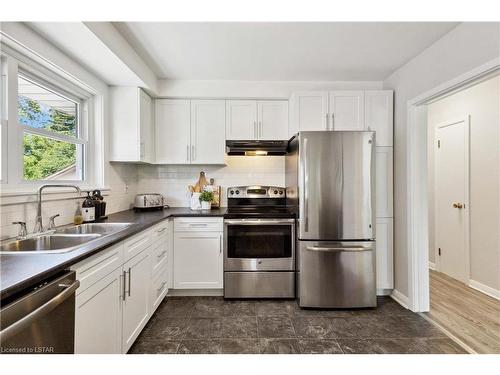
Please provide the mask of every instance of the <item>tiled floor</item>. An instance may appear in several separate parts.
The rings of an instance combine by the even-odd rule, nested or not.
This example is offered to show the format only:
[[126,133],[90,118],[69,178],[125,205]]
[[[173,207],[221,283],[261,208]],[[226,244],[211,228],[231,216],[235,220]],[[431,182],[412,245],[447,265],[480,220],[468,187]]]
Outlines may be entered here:
[[326,354],[357,353],[465,353],[462,349],[438,329],[421,317],[403,308],[390,298],[379,298],[377,309],[361,310],[304,310],[299,308],[295,301],[264,300],[260,301],[227,301],[220,297],[179,297],[166,299],[159,308],[128,353],[298,353],[322,353]]

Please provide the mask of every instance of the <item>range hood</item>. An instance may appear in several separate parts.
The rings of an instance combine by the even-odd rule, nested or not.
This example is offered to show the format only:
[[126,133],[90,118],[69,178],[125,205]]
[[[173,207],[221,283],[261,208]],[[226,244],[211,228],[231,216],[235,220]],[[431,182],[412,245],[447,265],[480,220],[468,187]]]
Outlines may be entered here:
[[226,140],[226,153],[229,155],[244,155],[249,156],[272,155],[285,155],[287,151],[288,145],[288,140]]

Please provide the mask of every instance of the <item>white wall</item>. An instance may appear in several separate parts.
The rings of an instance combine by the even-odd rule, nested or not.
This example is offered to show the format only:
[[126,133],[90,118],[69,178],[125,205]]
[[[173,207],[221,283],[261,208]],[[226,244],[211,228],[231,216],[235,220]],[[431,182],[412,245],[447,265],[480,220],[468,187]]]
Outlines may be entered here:
[[217,185],[221,185],[221,191],[222,195],[221,206],[227,206],[227,197],[226,193],[227,187],[256,184],[260,185],[285,186],[285,156],[256,156],[252,157],[238,156],[226,156],[226,166],[174,165],[155,166],[151,165],[140,165],[139,170],[139,179],[138,192],[154,192],[163,194],[166,198],[167,204],[174,207],[189,206],[189,198],[188,185],[194,185],[198,179],[200,171],[205,171],[207,179],[214,178]]
[[488,80],[431,104],[428,107],[428,152],[429,214],[429,260],[434,263],[435,248],[434,244],[435,238],[434,206],[435,196],[434,188],[435,144],[435,129],[440,123],[470,115],[470,275],[471,279],[494,289],[500,290],[500,244],[498,234],[500,223],[500,147],[499,143],[500,131],[500,75]]
[[395,187],[395,288],[404,295],[408,297],[408,269],[407,226],[406,215],[408,206],[407,191],[407,102],[413,98],[485,63],[500,56],[500,23],[462,23],[395,72],[384,81],[384,88],[395,90],[394,143]]
[[224,81],[180,80],[159,80],[158,89],[158,97],[164,97],[175,98],[184,97],[207,98],[239,98],[288,99],[293,91],[324,90],[339,90],[382,89],[382,82],[378,81],[291,81],[234,81],[228,80]]

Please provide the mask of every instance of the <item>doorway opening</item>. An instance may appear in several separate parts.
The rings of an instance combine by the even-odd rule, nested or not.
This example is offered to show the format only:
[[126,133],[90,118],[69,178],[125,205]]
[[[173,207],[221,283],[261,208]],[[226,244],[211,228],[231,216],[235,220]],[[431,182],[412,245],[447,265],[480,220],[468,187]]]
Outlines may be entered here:
[[485,75],[460,88],[421,103],[418,107],[420,126],[425,125],[427,156],[427,189],[428,279],[416,285],[424,295],[427,283],[428,303],[427,309],[420,307],[420,311],[429,311],[424,314],[472,352],[483,353],[500,353],[500,132],[500,75],[496,72]]

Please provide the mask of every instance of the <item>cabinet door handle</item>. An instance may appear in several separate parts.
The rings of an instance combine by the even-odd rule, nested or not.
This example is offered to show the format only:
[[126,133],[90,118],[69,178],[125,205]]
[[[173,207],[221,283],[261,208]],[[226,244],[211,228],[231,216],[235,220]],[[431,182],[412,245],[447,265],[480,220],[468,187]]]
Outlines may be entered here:
[[263,134],[262,121],[259,121],[259,132],[258,136],[260,138],[258,139],[263,138]]
[[131,294],[131,269],[129,266],[128,272],[129,276],[128,283],[128,295],[130,298]]
[[222,239],[222,235],[219,236],[220,240],[219,243],[219,247],[220,249],[219,254],[222,254],[222,246],[223,248]]
[[123,283],[123,288],[122,293],[123,291],[122,300],[125,301],[126,299],[126,271],[122,271]]
[[334,113],[333,112],[331,116],[332,118],[331,130],[334,130],[334,121],[335,121],[334,117]]
[[190,162],[189,161],[189,145],[187,145],[186,148],[186,161]]
[[191,156],[191,160],[194,161],[196,159],[195,150],[195,145],[192,145],[191,148],[192,152]]
[[254,138],[258,138],[257,131],[257,123],[258,122],[254,121]]
[[329,116],[327,112],[325,117],[326,119],[326,130],[329,130]]
[[159,229],[158,228],[157,233],[160,233],[167,229],[165,226],[164,228]]
[[158,259],[162,258],[167,252],[167,250],[164,250],[163,252],[158,255],[157,256]]

